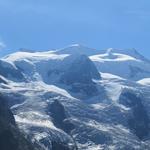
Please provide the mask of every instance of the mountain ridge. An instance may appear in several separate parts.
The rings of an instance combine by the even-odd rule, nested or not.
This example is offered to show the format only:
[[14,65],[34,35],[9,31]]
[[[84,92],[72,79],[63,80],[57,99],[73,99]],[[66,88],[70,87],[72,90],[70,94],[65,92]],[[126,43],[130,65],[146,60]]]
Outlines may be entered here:
[[[25,134],[31,137],[33,141],[36,141],[43,146],[44,150],[60,150],[60,147],[65,150],[91,150],[96,149],[113,150],[120,150],[133,149],[137,150],[150,149],[149,144],[150,143],[149,134],[150,104],[150,96],[149,92],[150,88],[148,85],[147,79],[150,75],[150,63],[145,60],[142,56],[133,50],[132,53],[120,53],[123,51],[121,50],[108,49],[101,53],[97,50],[89,52],[91,50],[79,45],[74,45],[63,49],[54,51],[36,52],[17,52],[4,57],[1,60],[0,70],[5,70],[0,72],[1,77],[0,90],[6,96],[9,101],[10,106],[15,118],[16,122],[20,129],[24,131]],[[21,81],[18,76],[20,74],[22,75]],[[139,114],[144,116],[139,118]],[[73,51],[77,48],[76,52]]]
[[[95,64],[100,72],[106,73],[110,73],[131,80],[137,80],[135,81],[141,80],[144,78],[148,78],[150,74],[150,68],[149,70],[150,61],[143,56],[134,49],[124,49],[126,50],[118,49],[112,49],[112,48],[105,50],[102,51],[94,49],[88,48],[85,46],[80,45],[76,44],[77,45],[72,45],[65,48],[56,50],[54,51],[34,52],[26,51],[13,53],[2,58],[1,60],[6,61],[9,65],[9,63],[13,64],[18,62],[23,63],[23,60],[26,66],[32,64],[37,61],[43,61],[62,60],[70,56],[71,59],[75,59],[78,55],[87,55]],[[124,72],[122,74],[122,68],[124,68]],[[114,70],[110,69],[114,67]],[[69,60],[68,63],[70,63]]]

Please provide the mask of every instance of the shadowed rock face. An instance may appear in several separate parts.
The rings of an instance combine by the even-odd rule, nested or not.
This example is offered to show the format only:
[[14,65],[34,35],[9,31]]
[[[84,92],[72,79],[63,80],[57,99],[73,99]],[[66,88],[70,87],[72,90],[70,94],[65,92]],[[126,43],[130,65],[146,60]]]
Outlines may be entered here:
[[21,70],[18,69],[13,67],[12,65],[7,62],[2,62],[4,61],[0,60],[0,75],[5,76],[3,77],[7,78],[11,77],[13,80],[18,81],[23,81],[24,79],[24,77],[22,73],[21,74]]
[[96,86],[92,80],[93,79],[100,80],[101,78],[100,74],[97,69],[93,62],[86,56],[84,55],[80,55],[82,56],[78,56],[78,58],[72,63],[70,67],[64,74],[61,79],[61,82],[66,83],[64,84],[71,85],[72,87],[72,91],[75,92],[82,92],[90,96],[90,95],[94,95],[97,91],[97,90]]
[[[78,140],[84,144],[89,140],[90,140],[96,144],[106,144],[110,142],[112,140],[110,136],[105,132],[93,129],[89,125],[89,127],[79,124],[73,124],[68,118],[68,114],[66,114],[66,111],[63,105],[57,100],[55,100],[49,107],[50,114],[53,119],[53,123],[54,123],[56,127],[61,129],[70,135],[75,134],[76,136],[74,140],[74,141],[78,141]],[[75,142],[74,143],[74,148],[73,150],[77,150],[78,149]],[[58,146],[60,146],[58,142],[58,145],[54,142],[55,145]],[[71,150],[73,149],[63,149],[66,150]]]
[[145,71],[145,70],[135,66],[130,66],[130,76],[131,78],[135,78],[139,75],[137,74],[141,74],[139,73],[143,74],[141,73],[150,74],[150,72],[149,71]]
[[[67,120],[68,118],[66,114],[66,112],[64,106],[57,100],[56,100],[51,104],[49,106],[49,113],[53,119],[53,121],[54,125],[58,128],[61,129],[67,133],[70,134],[70,132],[74,129],[74,125],[68,120]],[[55,150],[77,150],[76,144],[74,143],[72,143],[72,146],[67,145],[67,143],[61,143],[58,141],[52,141],[52,149]]]
[[1,94],[0,97],[0,149],[3,150],[43,150],[39,148],[38,149],[33,146],[28,140],[24,138],[23,134],[20,133],[19,130],[16,125],[15,120],[12,113],[8,107],[6,100]]
[[52,150],[72,150],[66,145],[61,144],[63,143],[57,143],[59,142],[52,141]]
[[7,83],[4,79],[3,79],[0,77],[0,83],[8,84]]
[[12,124],[10,125],[15,125],[15,120],[12,113],[8,107],[7,103],[6,102],[6,101],[2,95],[0,95],[0,122],[4,123],[2,124],[8,124],[6,125]]
[[120,97],[120,103],[126,106],[127,107],[131,108],[131,114],[133,114],[129,117],[128,122],[128,124],[131,130],[136,134],[138,138],[142,140],[143,139],[149,134],[149,118],[147,112],[144,107],[142,103],[142,101],[141,97],[137,96],[136,94],[131,91],[123,91],[123,92]]
[[67,122],[68,117],[67,117],[65,109],[63,105],[57,100],[55,100],[49,107],[50,115],[52,116],[54,124],[55,124],[55,126],[63,130],[68,133],[72,130],[74,129],[74,125],[72,124],[68,121]]

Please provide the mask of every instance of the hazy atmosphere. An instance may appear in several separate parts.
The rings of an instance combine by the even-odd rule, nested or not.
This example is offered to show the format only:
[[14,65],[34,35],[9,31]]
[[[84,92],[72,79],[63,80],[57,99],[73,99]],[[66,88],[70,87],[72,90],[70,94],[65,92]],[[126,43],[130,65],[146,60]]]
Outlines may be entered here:
[[24,1],[16,0],[0,0],[0,19],[1,17],[0,26],[0,56],[22,48],[37,50],[46,50],[50,49],[61,48],[71,44],[77,43],[101,50],[101,49],[114,48],[136,48],[139,52],[147,57],[150,57],[150,41],[149,43],[150,35],[150,30],[149,26],[150,22],[150,0],[128,0],[124,1],[116,0],[74,0],[29,0]]

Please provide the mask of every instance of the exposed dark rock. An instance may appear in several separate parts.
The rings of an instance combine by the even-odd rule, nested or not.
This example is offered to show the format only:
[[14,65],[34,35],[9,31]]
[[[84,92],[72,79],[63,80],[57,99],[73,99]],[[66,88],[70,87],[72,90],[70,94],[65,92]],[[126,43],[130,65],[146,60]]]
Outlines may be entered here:
[[10,125],[8,124],[15,125],[15,120],[12,113],[8,107],[8,103],[7,105],[6,101],[2,95],[0,95],[0,122],[3,122],[5,124]]
[[52,141],[52,150],[72,150],[67,146],[69,145],[64,145],[63,143],[59,143],[59,142]]
[[150,72],[135,66],[130,66],[130,77],[133,78],[139,76],[137,75],[141,73],[150,74]]
[[127,107],[131,108],[131,112],[132,116],[129,117],[128,122],[130,128],[137,136],[138,137],[142,140],[143,139],[149,134],[149,128],[150,130],[149,125],[149,119],[146,109],[145,109],[143,104],[142,103],[142,98],[132,91],[124,90],[121,95],[120,98],[120,103],[126,106]]
[[95,79],[100,80],[101,78],[100,74],[97,69],[93,62],[86,56],[84,55],[80,55],[82,56],[78,56],[78,58],[72,63],[70,67],[64,74],[61,79],[61,83],[62,82],[66,84],[71,86],[72,88],[71,90],[74,92],[81,92],[87,94],[88,96],[92,96],[93,95],[97,92],[97,88],[95,84],[92,80],[93,79]]
[[[8,94],[4,94],[6,95],[2,97],[4,97],[4,99],[7,99],[7,103],[9,107],[11,107],[17,104],[20,104],[24,102],[25,101],[25,97],[21,94],[18,92],[12,92]],[[12,112],[14,112],[15,109],[13,108]]]
[[63,105],[57,100],[56,100],[50,105],[49,110],[51,115],[53,119],[53,121],[56,127],[57,127],[63,130],[68,133],[73,129],[74,129],[74,125],[70,123],[67,119],[67,117],[65,109]]
[[4,76],[6,78],[10,78],[10,76],[12,80],[17,81],[23,81],[24,80],[24,76],[21,71],[22,70],[17,69],[19,68],[14,68],[12,65],[7,62],[5,62],[1,60],[0,61],[0,75]]
[[8,107],[6,100],[0,93],[0,149],[3,150],[43,150],[39,147],[40,148],[35,148],[38,147],[35,143],[35,145],[30,143],[19,130],[16,125],[15,120],[12,113]]
[[95,126],[96,124],[93,120],[93,127],[92,125],[89,125],[84,122],[85,121],[83,118],[83,122],[77,121],[78,122],[74,122],[76,128],[72,131],[72,134],[75,135],[74,138],[77,143],[80,143],[84,145],[85,144],[91,142],[97,145],[106,145],[104,144],[108,145],[113,142],[113,140],[109,133],[106,131],[100,129],[100,128],[98,129],[94,128],[94,124]]
[[0,83],[8,84],[7,83],[7,81],[6,81],[0,77]]
[[[66,111],[63,105],[57,100],[56,100],[51,104],[49,106],[49,112],[52,118],[53,118],[53,122],[56,127],[63,130],[64,131],[69,134],[70,134],[70,133],[75,127],[68,119],[68,115],[67,117]],[[76,143],[73,143],[73,146],[69,147],[68,148],[66,143],[61,143],[57,141],[52,141],[53,149],[56,150],[60,150],[58,149],[65,150],[77,150]]]

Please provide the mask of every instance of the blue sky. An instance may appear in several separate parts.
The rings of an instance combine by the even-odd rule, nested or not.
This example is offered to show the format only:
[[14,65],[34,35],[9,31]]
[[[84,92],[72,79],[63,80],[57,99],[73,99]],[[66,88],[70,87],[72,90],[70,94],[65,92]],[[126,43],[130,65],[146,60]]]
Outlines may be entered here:
[[117,0],[23,0],[25,1],[17,0],[0,0],[0,56],[12,52],[21,48],[31,49],[36,50],[45,50],[50,49],[61,48],[71,44],[77,43],[85,45],[89,47],[100,49],[113,48],[135,48],[141,53],[150,59],[150,0],[123,0],[125,1]]

